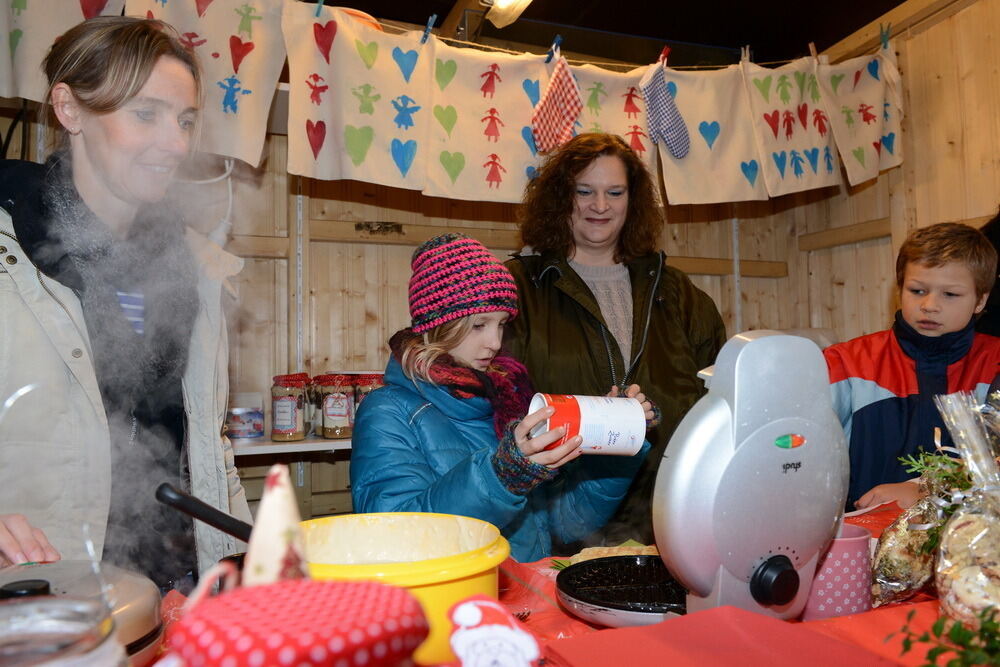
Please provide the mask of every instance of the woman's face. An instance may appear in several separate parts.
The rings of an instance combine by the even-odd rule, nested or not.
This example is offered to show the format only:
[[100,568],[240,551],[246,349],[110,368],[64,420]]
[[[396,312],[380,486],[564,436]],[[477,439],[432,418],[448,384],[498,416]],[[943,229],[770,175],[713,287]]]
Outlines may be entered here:
[[577,256],[614,253],[626,219],[629,199],[626,167],[621,159],[614,155],[604,155],[596,158],[577,176],[574,194],[574,205],[570,220],[570,224]]
[[85,202],[98,212],[137,210],[141,205],[156,202],[163,198],[178,166],[188,156],[197,114],[197,98],[195,81],[188,67],[175,58],[164,56],[157,61],[148,80],[139,92],[121,108],[111,113],[93,114],[81,107],[78,128],[71,128],[71,142],[75,184]]
[[472,321],[472,328],[460,343],[448,351],[455,360],[467,366],[481,371],[486,369],[499,351],[503,337],[503,329],[510,316],[504,311],[493,312],[471,315]]

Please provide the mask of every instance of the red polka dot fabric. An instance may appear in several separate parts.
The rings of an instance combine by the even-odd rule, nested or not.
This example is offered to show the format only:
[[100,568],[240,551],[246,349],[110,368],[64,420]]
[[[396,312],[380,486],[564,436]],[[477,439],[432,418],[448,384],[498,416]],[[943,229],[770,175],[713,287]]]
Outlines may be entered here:
[[404,589],[371,582],[333,582],[301,579],[238,589],[203,600],[171,628],[169,640],[171,650],[182,657],[190,667],[296,666],[317,665],[341,667],[396,665],[410,656],[428,634],[427,622],[418,601]]

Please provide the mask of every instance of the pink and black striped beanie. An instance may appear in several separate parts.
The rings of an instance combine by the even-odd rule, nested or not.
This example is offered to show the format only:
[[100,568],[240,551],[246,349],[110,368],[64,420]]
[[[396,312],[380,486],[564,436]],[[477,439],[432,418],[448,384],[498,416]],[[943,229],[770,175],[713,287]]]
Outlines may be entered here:
[[450,233],[427,240],[414,252],[411,263],[412,273],[409,284],[409,303],[413,332],[421,333],[446,323],[472,314],[505,311],[513,318],[518,314],[516,285],[510,273],[480,242],[459,233]]

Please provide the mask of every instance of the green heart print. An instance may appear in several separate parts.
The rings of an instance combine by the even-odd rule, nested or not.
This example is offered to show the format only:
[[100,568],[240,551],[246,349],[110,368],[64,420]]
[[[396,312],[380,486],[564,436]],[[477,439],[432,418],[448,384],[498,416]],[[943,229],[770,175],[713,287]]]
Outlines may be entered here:
[[452,106],[442,107],[436,104],[433,110],[433,114],[436,119],[445,130],[449,136],[457,121],[457,110]]
[[365,126],[358,128],[347,124],[344,131],[344,139],[346,148],[354,166],[360,166],[364,160],[374,138],[374,132],[372,126]]
[[458,177],[464,168],[465,164],[465,158],[463,154],[459,152],[451,153],[447,151],[442,151],[439,157],[441,163],[454,185]]
[[440,90],[443,90],[451,82],[457,71],[457,66],[456,61],[452,60],[444,61],[437,59],[435,69],[435,78]]
[[355,40],[355,45],[357,52],[368,69],[372,68],[377,58],[378,52],[378,46],[377,42],[373,41],[366,44],[359,40]]

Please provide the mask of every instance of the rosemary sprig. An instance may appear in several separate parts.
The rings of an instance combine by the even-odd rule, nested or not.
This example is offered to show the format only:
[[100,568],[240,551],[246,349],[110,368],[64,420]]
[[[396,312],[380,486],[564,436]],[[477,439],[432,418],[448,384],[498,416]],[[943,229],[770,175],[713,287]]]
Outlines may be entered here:
[[951,620],[944,616],[939,617],[929,630],[918,634],[910,626],[916,611],[909,612],[906,622],[900,631],[903,635],[901,656],[914,648],[914,644],[922,643],[931,645],[925,656],[926,662],[920,667],[935,667],[938,663],[938,659],[945,656],[951,656],[944,664],[948,667],[968,667],[982,665],[1000,666],[1000,625],[997,621],[997,608],[987,607],[978,613],[979,625],[978,629],[969,629],[960,622]]

